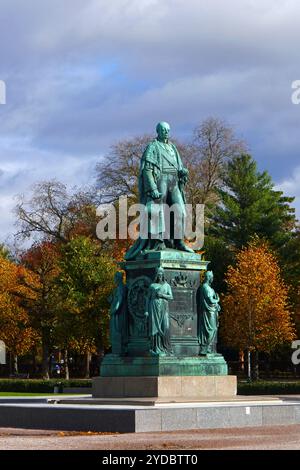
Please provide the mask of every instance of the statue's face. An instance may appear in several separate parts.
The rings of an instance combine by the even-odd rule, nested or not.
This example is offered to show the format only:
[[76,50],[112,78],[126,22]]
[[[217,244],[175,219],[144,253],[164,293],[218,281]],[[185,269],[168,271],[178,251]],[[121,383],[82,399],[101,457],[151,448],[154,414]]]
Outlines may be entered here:
[[168,123],[162,122],[163,123],[159,123],[159,124],[157,127],[157,131],[159,139],[163,140],[167,140],[169,137],[170,129],[170,125],[169,127]]
[[163,273],[158,273],[157,276],[157,280],[158,282],[162,282],[163,278]]

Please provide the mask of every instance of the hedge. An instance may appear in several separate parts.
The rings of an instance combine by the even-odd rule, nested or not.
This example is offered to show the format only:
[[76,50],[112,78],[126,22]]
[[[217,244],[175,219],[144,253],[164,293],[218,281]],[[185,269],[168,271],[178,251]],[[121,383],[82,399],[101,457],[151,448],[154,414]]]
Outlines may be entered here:
[[0,379],[0,392],[12,392],[35,393],[53,393],[55,386],[58,386],[61,391],[63,387],[64,388],[71,388],[92,387],[92,381],[87,379],[85,380],[68,380],[60,379],[62,380],[52,379],[48,380],[28,379]]
[[[73,388],[92,387],[92,381],[87,379],[68,380],[60,379],[41,380],[35,379],[0,379],[0,392],[10,392],[33,393],[53,393],[55,385],[59,387],[60,391],[64,388]],[[286,394],[300,394],[300,381],[288,381],[284,382],[274,381],[254,381],[250,383],[246,382],[238,382],[238,395],[263,395]]]
[[262,395],[285,394],[300,394],[300,381],[281,382],[277,381],[254,381],[249,383],[247,382],[238,382],[237,391],[238,395]]

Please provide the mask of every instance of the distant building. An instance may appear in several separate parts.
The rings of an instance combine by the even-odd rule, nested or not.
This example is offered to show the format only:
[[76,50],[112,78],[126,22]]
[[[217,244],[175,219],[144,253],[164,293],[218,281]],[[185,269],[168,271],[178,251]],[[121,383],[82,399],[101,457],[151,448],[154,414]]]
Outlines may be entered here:
[[6,347],[4,342],[2,341],[0,341],[0,364],[6,364]]

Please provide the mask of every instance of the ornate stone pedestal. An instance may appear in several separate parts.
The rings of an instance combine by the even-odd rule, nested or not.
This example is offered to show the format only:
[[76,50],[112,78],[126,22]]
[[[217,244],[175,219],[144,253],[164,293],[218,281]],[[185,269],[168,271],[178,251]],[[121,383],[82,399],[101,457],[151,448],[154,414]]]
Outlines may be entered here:
[[171,287],[174,299],[169,302],[170,333],[173,352],[175,356],[197,356],[199,352],[199,344],[197,335],[198,315],[197,311],[198,293],[200,285],[200,271],[206,270],[208,262],[202,260],[200,255],[170,249],[159,252],[151,252],[132,261],[121,263],[122,268],[126,270],[126,283],[128,290],[127,300],[128,304],[128,341],[127,352],[128,356],[143,356],[149,354],[150,347],[149,343],[148,320],[145,316],[146,304],[148,289],[154,278],[156,270],[160,267],[164,269],[165,279]]
[[[93,379],[93,397],[107,399],[124,399],[150,397],[157,400],[182,402],[204,398],[232,397],[236,395],[236,376],[228,376],[227,365],[222,355],[214,352],[199,356],[199,322],[201,314],[199,310],[200,272],[206,270],[208,262],[202,260],[200,255],[171,249],[140,255],[137,259],[120,264],[126,273],[126,308],[122,310],[123,350],[121,354],[108,354],[103,358],[100,369],[100,377]],[[164,279],[171,288],[173,299],[168,301],[169,331],[171,348],[169,352],[155,355],[151,349],[150,320],[146,314],[150,286],[154,283],[159,268],[163,268]]]

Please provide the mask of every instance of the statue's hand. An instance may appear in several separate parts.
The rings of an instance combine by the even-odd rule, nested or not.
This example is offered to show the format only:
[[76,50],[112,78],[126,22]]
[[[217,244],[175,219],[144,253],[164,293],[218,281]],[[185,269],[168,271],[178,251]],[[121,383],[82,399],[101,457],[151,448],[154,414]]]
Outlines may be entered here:
[[150,192],[150,197],[153,199],[159,199],[161,197],[161,193],[157,190],[156,189]]
[[189,174],[189,170],[186,168],[182,168],[179,172],[179,177],[183,178],[187,178]]
[[147,312],[145,312],[144,315],[145,317],[149,317],[149,313]]

